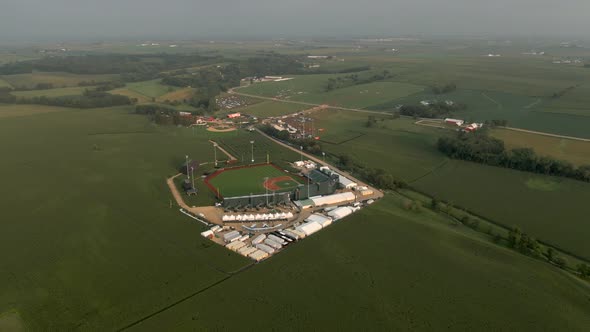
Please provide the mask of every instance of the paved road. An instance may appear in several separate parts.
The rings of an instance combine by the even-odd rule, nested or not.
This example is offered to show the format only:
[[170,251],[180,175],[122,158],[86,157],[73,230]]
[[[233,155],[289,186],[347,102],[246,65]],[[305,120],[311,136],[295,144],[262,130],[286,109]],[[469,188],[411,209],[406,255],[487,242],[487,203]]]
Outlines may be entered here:
[[[235,91],[235,89],[229,89],[228,93],[246,97],[255,98],[259,99],[279,102],[295,104],[303,105],[313,107],[320,107],[325,106],[322,104],[318,104],[299,101],[288,100],[269,97],[265,97],[257,95],[247,94]],[[393,114],[389,112],[372,111],[368,110],[353,108],[348,108],[329,105],[328,104],[328,108],[356,112],[374,114],[393,116]]]
[[567,136],[542,132],[535,131],[522,129],[518,128],[508,127],[497,127],[503,129],[521,132],[546,136],[565,139],[580,141],[586,142],[590,142],[590,139],[580,138],[579,137]]

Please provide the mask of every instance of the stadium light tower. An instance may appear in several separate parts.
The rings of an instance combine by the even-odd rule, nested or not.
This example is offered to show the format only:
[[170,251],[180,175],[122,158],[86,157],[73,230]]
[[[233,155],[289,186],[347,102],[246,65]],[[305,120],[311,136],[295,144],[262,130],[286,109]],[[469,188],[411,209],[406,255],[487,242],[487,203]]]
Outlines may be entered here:
[[214,164],[216,168],[217,166],[217,143],[215,143],[213,144],[214,152]]
[[191,173],[192,183],[192,187],[193,191],[195,189],[194,176],[194,168],[195,167],[191,166]]
[[265,194],[266,202],[266,206],[268,206],[268,191],[267,182],[269,178],[267,177],[264,178],[265,182],[264,180]]
[[322,152],[323,160],[324,164],[325,162],[325,154],[326,156],[325,152]]
[[251,146],[251,162],[254,163],[254,159],[253,150],[254,140],[252,140],[251,142],[250,140]]
[[188,155],[185,155],[186,167],[187,180],[188,178],[189,180],[189,166]]
[[303,161],[303,146],[300,146],[300,152],[301,150],[300,154],[301,162]]

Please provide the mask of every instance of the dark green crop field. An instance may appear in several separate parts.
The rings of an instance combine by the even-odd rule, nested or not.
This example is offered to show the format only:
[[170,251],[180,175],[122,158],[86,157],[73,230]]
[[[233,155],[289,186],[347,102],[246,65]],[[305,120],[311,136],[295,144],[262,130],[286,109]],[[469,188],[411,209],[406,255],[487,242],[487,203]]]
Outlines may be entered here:
[[487,240],[472,237],[468,231],[450,226],[447,220],[426,211],[418,213],[402,210],[399,198],[390,195],[379,203],[339,222],[289,248],[285,252],[137,325],[134,330],[243,330],[246,321],[246,329],[299,331],[306,330],[350,330],[354,331],[431,330],[556,330],[583,331],[590,322],[589,286],[554,268],[490,244]]

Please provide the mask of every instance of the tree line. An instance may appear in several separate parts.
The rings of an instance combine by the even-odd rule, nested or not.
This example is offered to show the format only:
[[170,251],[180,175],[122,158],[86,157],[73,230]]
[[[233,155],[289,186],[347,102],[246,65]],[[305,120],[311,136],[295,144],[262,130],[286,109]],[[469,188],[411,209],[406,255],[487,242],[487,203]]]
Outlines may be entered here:
[[430,87],[432,92],[435,94],[446,94],[454,91],[458,88],[457,87],[455,83],[446,83],[448,84],[440,85],[434,85]]
[[0,89],[0,103],[15,104],[32,104],[76,108],[99,108],[117,106],[130,105],[134,103],[135,101],[126,96],[110,94],[102,91],[92,90],[87,90],[81,95],[68,96],[50,97],[45,96],[25,97],[20,97],[10,94],[10,90]]
[[584,165],[576,167],[571,163],[567,161],[556,159],[546,156],[538,156],[533,149],[527,148],[506,149],[503,141],[489,136],[485,130],[473,133],[466,133],[460,132],[454,136],[445,136],[439,138],[437,144],[438,150],[442,152],[451,158],[475,162],[495,166],[542,174],[565,177],[583,181],[590,182],[590,165]]
[[356,85],[366,84],[387,79],[394,76],[387,70],[383,70],[382,72],[371,75],[367,77],[362,77],[355,73],[350,75],[335,77],[337,78],[329,78],[324,89],[327,92],[338,89]]
[[432,102],[428,105],[404,105],[400,107],[399,112],[401,115],[414,117],[425,118],[439,118],[447,116],[451,114],[456,111],[461,111],[467,109],[467,105],[460,103],[449,103],[442,101],[435,101],[437,102]]
[[135,108],[135,114],[145,115],[149,116],[151,120],[160,125],[174,125],[189,126],[194,123],[194,116],[202,115],[202,112],[197,111],[189,112],[192,114],[189,116],[181,116],[179,111],[173,108],[162,105],[154,104],[145,104],[141,105],[137,105]]

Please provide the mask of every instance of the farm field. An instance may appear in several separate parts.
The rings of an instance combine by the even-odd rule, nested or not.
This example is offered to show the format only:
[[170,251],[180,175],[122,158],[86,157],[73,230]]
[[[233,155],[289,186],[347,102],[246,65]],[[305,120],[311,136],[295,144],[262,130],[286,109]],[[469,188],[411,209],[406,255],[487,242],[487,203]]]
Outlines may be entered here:
[[357,113],[332,109],[313,113],[314,123],[323,148],[329,153],[350,155],[355,161],[367,166],[386,169],[396,178],[410,181],[432,171],[447,159],[437,150],[435,146],[440,130],[432,128],[415,125],[413,120],[401,118],[393,119],[388,116],[377,116],[377,125],[373,128],[366,128],[368,114]]
[[52,83],[56,88],[65,87],[77,87],[80,82],[89,82],[93,81],[98,82],[109,81],[117,79],[119,75],[82,75],[59,72],[34,72],[29,74],[21,74],[0,76],[0,78],[11,84],[15,88],[22,87],[31,88],[40,83]]
[[161,102],[166,101],[181,101],[190,99],[193,95],[194,89],[190,88],[182,88],[184,89],[179,89],[165,94],[158,97],[157,100]]
[[265,101],[258,103],[241,108],[236,110],[247,114],[252,115],[258,117],[273,117],[296,113],[310,108],[310,106],[303,105],[290,103],[270,101]]
[[[590,199],[590,184],[571,180],[521,172],[460,161],[450,161],[436,149],[436,138],[449,132],[440,129],[418,126],[408,119],[378,120],[375,128],[366,128],[367,114],[331,110],[314,113],[317,128],[324,128],[324,133],[320,134],[323,149],[330,154],[349,155],[357,162],[370,167],[384,169],[398,179],[408,182],[419,190],[467,209],[509,227],[517,225],[533,236],[576,254],[590,259],[590,247],[585,240],[590,234],[590,229],[585,222],[585,216],[590,210],[584,202]],[[543,185],[556,182],[557,186]],[[580,150],[579,155],[586,157]]]
[[41,105],[12,105],[0,104],[0,119],[7,118],[19,117],[23,117],[46,113],[61,112],[70,112],[73,110],[70,108],[66,108],[49,106]]
[[20,97],[29,97],[27,98],[44,96],[49,97],[57,97],[78,95],[82,95],[86,89],[91,89],[94,87],[69,87],[65,88],[61,88],[42,90],[18,91],[14,91],[10,93],[14,95]]
[[[135,326],[132,330],[241,330],[245,320],[251,330],[270,330],[280,328],[287,330],[362,330],[383,331],[406,330],[437,330],[442,327],[452,330],[557,330],[582,331],[590,322],[588,301],[589,287],[556,268],[493,245],[488,240],[475,237],[463,228],[449,226],[449,220],[425,211],[417,213],[402,209],[400,198],[389,195],[379,203],[363,210],[290,247],[279,255]],[[369,235],[358,230],[379,229]],[[227,319],[227,312],[232,312],[232,319]]]
[[587,217],[590,213],[590,207],[587,203],[590,199],[590,184],[563,178],[552,177],[460,161],[450,161],[441,168],[411,184],[418,189],[495,221],[509,227],[518,226],[527,233],[543,241],[590,260],[590,244],[587,240],[590,235],[590,226],[587,222]]
[[235,169],[228,169],[207,179],[207,180],[223,197],[244,196],[252,194],[261,194],[267,191],[264,183],[266,177],[270,180],[274,178],[279,178],[289,176],[291,180],[280,182],[281,191],[291,190],[295,188],[299,185],[301,180],[297,180],[297,176],[291,175],[271,165],[261,165],[257,166]]
[[11,88],[12,86],[6,81],[0,78],[0,88]]
[[153,80],[149,81],[146,81],[134,83],[127,83],[127,89],[129,90],[145,96],[153,98],[157,98],[173,91],[178,90],[178,88],[161,84],[160,80]]
[[[300,154],[294,152],[283,148],[256,132],[251,132],[240,130],[228,133],[219,133],[218,138],[212,138],[237,159],[239,165],[246,165],[251,164],[252,154],[252,147],[249,141],[254,141],[254,164],[267,162],[267,154],[272,163],[286,170],[291,170],[290,163],[300,159]],[[218,159],[224,158],[218,152]]]
[[115,330],[227,277],[229,273],[247,265],[250,261],[213,244],[199,235],[203,227],[178,212],[178,208],[169,206],[171,196],[164,179],[176,173],[186,154],[198,156],[204,161],[213,161],[213,151],[205,133],[183,128],[154,126],[144,117],[130,114],[131,108],[105,109],[47,113],[0,119],[0,140],[10,143],[0,145],[0,153],[7,157],[0,164],[0,172],[11,175],[3,180],[0,250],[6,254],[0,265],[0,312],[17,310],[28,330]]
[[546,156],[550,156],[557,159],[566,160],[576,165],[590,165],[590,142],[571,140],[534,134],[503,129],[495,129],[491,131],[491,135],[504,141],[507,148],[533,148],[539,155]]

